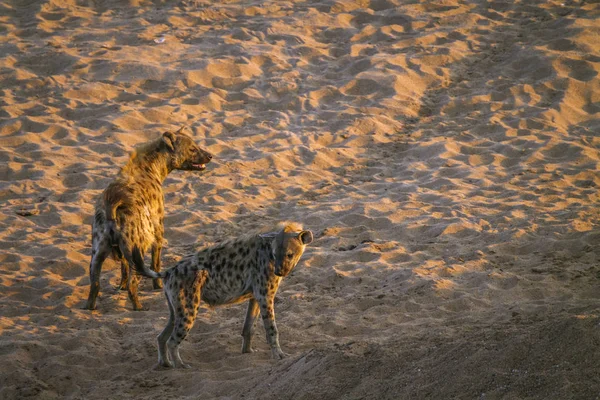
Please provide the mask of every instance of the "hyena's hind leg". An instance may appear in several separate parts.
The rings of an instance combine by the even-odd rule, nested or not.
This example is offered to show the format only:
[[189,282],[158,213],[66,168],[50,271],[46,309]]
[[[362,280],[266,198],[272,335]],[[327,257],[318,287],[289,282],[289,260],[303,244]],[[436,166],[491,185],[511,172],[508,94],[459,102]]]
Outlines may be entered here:
[[181,343],[186,337],[193,326],[197,313],[201,296],[201,290],[208,276],[208,272],[204,270],[200,270],[195,273],[192,285],[182,288],[185,290],[179,290],[178,296],[172,296],[177,298],[177,304],[173,301],[173,306],[175,313],[174,328],[167,343],[168,350],[175,367],[190,368],[190,366],[184,363],[181,358],[179,352],[179,347]]
[[102,266],[105,260],[111,252],[110,243],[104,236],[93,234],[92,241],[92,256],[89,269],[90,281],[90,290],[87,302],[85,308],[91,310],[96,309],[96,300],[100,290],[99,282]]

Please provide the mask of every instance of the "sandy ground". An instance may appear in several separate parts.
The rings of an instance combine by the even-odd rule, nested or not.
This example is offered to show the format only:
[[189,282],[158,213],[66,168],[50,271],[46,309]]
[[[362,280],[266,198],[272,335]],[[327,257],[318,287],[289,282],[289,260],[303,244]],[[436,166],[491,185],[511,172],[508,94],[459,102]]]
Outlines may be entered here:
[[[403,1],[399,0],[313,1],[184,1],[0,0],[0,399],[212,398],[231,399],[600,399],[600,212],[599,203],[600,121],[600,7],[596,1]],[[280,288],[276,310],[282,346],[291,357],[272,362],[260,323],[255,336],[256,353],[240,355],[244,305],[202,311],[181,351],[192,370],[156,370],[155,338],[168,316],[163,294],[144,281],[141,300],[150,311],[133,312],[125,292],[115,292],[120,270],[112,259],[105,262],[97,311],[81,310],[88,295],[91,221],[95,199],[122,165],[135,145],[181,125],[216,157],[204,173],[173,172],[165,183],[167,243],[162,257],[165,267],[200,246],[286,219],[299,221],[316,234],[301,263]]]

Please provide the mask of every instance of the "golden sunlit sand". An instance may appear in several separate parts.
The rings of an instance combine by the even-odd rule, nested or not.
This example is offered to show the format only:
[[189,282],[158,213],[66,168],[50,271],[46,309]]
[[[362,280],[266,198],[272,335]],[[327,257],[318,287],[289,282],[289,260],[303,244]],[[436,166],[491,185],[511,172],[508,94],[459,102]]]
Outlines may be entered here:
[[[595,1],[403,1],[399,0],[313,1],[176,1],[0,0],[0,399],[266,398],[289,399],[594,399],[600,395],[600,194],[600,8]],[[281,345],[290,358],[272,362],[261,323],[257,326],[254,354],[240,354],[245,306],[200,310],[195,326],[181,347],[191,370],[156,370],[156,337],[169,317],[164,295],[145,280],[141,286],[141,301],[150,311],[133,312],[126,292],[115,292],[121,270],[113,259],[104,263],[97,311],[82,310],[88,293],[93,204],[137,144],[184,125],[197,142],[216,156],[204,172],[173,172],[165,182],[166,213],[163,263],[166,268],[198,247],[284,220],[296,220],[316,234],[297,269],[280,286],[276,309]]]

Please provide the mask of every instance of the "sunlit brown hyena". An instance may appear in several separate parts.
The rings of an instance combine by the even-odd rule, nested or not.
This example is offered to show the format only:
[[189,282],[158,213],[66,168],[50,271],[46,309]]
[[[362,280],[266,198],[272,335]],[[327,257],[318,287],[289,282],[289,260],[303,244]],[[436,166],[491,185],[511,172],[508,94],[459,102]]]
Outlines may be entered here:
[[274,299],[281,280],[291,272],[301,258],[306,245],[312,242],[313,234],[296,223],[281,223],[274,232],[253,234],[230,240],[214,246],[203,249],[182,259],[173,268],[160,272],[153,271],[145,266],[141,252],[134,251],[133,256],[136,269],[139,273],[147,277],[164,279],[164,290],[169,307],[170,315],[167,325],[158,338],[159,365],[167,367],[189,367],[180,360],[179,346],[192,328],[201,299],[211,306],[234,304],[249,300],[247,312],[242,333],[243,340],[242,353],[252,352],[251,343],[256,317],[261,313],[273,358],[279,359],[286,356],[280,348],[274,312]]
[[[169,173],[175,169],[182,170],[201,171],[212,158],[211,154],[197,146],[191,138],[181,132],[183,128],[176,132],[165,132],[157,139],[141,145],[133,151],[128,162],[121,170],[113,182],[106,188],[97,202],[92,229],[92,257],[90,265],[90,292],[85,308],[92,310],[96,308],[96,301],[99,291],[99,279],[103,262],[112,253],[116,259],[121,259],[121,289],[127,288],[134,310],[142,309],[137,293],[139,275],[129,274],[129,267],[133,267],[131,255],[134,246],[143,253],[152,248],[152,268],[156,271],[160,271],[160,258],[163,238],[164,200],[162,184]],[[154,279],[154,288],[161,288],[160,280]]]

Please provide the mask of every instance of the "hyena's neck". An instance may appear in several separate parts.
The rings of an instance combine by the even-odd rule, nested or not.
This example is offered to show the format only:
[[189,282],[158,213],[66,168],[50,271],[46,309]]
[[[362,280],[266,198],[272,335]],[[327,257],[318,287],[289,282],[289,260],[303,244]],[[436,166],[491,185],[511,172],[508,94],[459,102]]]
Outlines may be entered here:
[[148,154],[133,154],[128,163],[123,169],[131,176],[143,176],[158,181],[161,185],[171,171],[168,161],[164,155],[159,153],[152,153]]

